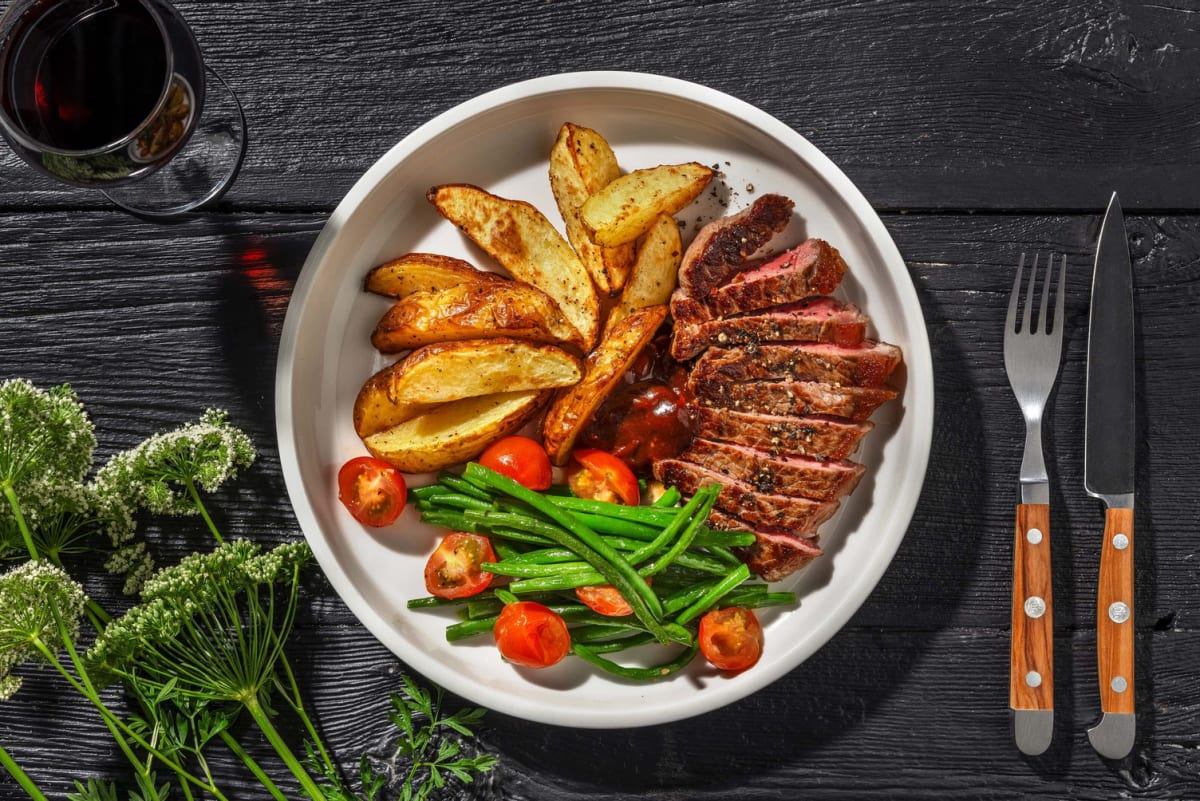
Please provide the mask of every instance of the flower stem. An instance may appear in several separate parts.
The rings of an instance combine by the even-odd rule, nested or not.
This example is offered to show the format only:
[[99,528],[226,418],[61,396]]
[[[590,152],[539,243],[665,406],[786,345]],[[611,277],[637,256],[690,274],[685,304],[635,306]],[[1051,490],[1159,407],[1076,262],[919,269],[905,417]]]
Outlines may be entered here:
[[285,694],[289,704],[296,713],[303,723],[313,744],[319,752],[327,770],[338,770],[305,708],[300,690],[293,671],[285,655],[281,650],[279,661],[283,668],[288,680],[288,690]]
[[10,481],[6,480],[0,484],[14,514],[17,524],[30,556],[34,560],[39,559],[39,554],[30,531],[21,511],[20,504]]
[[222,740],[231,751],[240,758],[246,766],[276,801],[289,801],[287,799],[261,767],[241,746],[236,739],[227,730],[222,730],[219,735]]
[[189,478],[186,485],[188,492],[195,504],[197,509],[212,533],[218,545],[223,544],[223,539],[217,527],[207,511],[193,480]]
[[252,695],[243,701],[243,703],[263,733],[281,758],[299,782],[307,795],[315,801],[326,801],[325,796],[288,747],[262,707],[256,695]]
[[47,797],[4,748],[0,745],[0,763],[29,796],[34,801],[49,801]]

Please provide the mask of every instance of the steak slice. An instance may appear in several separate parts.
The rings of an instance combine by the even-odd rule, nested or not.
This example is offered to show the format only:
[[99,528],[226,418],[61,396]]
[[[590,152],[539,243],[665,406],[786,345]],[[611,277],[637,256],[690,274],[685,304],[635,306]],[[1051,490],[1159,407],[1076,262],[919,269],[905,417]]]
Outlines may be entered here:
[[720,317],[763,309],[780,304],[802,300],[806,297],[831,294],[841,282],[847,268],[839,252],[825,241],[818,239],[808,239],[795,248],[735,276],[732,280],[716,288],[706,297],[694,292],[689,294],[696,298],[703,298],[713,316]]
[[682,322],[677,316],[672,339],[671,354],[678,362],[690,359],[711,345],[757,345],[763,342],[786,341],[830,342],[843,347],[853,347],[863,341],[869,320],[858,308],[829,297],[817,297],[773,307],[762,311],[711,321],[691,308],[701,305],[693,301],[684,307]]
[[695,436],[749,446],[769,453],[792,454],[822,458],[845,459],[856,450],[862,437],[875,426],[870,422],[852,422],[836,418],[809,416],[805,417],[774,415],[699,407],[690,410]]
[[748,258],[765,245],[790,222],[794,204],[790,199],[776,194],[768,194],[757,199],[752,205],[738,213],[712,221],[702,228],[684,253],[678,273],[679,285],[684,294],[697,298],[705,297],[716,286],[747,267]]
[[654,476],[666,485],[675,487],[684,495],[693,495],[702,486],[714,483],[722,486],[715,505],[719,510],[734,515],[753,526],[776,530],[814,531],[837,510],[838,501],[823,502],[802,498],[758,492],[748,484],[692,463],[677,459],[663,459],[653,465]]
[[897,392],[889,388],[841,387],[819,382],[791,381],[774,382],[758,381],[734,384],[688,379],[688,392],[703,405],[775,415],[828,415],[856,421],[866,420],[880,405],[897,397]]
[[733,516],[713,511],[706,524],[715,529],[733,531],[749,531],[755,535],[756,541],[752,546],[736,547],[732,549],[750,568],[754,573],[767,581],[777,581],[800,570],[823,553],[816,535],[801,535],[780,531],[758,529]]
[[846,460],[823,461],[806,457],[781,455],[777,456],[745,446],[702,439],[694,439],[689,447],[679,458],[746,483],[758,492],[808,498],[819,501],[834,500],[852,491],[866,470],[865,466]]
[[696,361],[691,374],[695,381],[738,382],[767,379],[776,380],[792,379],[862,387],[880,387],[901,362],[901,352],[895,345],[879,342],[864,342],[858,346],[847,348],[828,343],[788,343],[759,344],[742,348],[711,347]]

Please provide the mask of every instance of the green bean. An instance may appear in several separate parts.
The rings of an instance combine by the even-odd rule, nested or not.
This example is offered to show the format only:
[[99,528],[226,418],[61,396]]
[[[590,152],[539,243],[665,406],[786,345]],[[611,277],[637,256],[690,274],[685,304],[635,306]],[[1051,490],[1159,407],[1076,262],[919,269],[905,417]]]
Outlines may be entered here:
[[[609,625],[615,627],[625,627],[617,619],[600,616],[582,604],[547,604],[548,608],[568,622],[584,622],[597,625]],[[456,641],[493,631],[498,615],[475,619],[450,625],[446,630],[447,641]]]
[[600,534],[621,536],[644,541],[651,541],[659,534],[662,527],[643,524],[604,515],[597,515],[584,512],[574,511],[573,516],[593,530]]
[[666,488],[662,495],[650,505],[658,508],[667,508],[675,506],[679,501],[682,496],[676,487],[672,486]]
[[706,519],[716,500],[719,492],[719,487],[715,485],[705,485],[699,489],[689,503],[689,507],[699,499],[699,504],[692,519],[665,554],[657,558],[651,566],[647,575],[656,574],[672,563],[684,551],[689,547],[702,521]]
[[682,625],[687,623],[706,611],[717,602],[732,589],[750,577],[750,570],[746,565],[742,565],[712,587],[700,598],[676,617],[675,622]]
[[589,663],[617,676],[641,681],[665,678],[687,666],[693,659],[698,649],[696,643],[686,648],[675,659],[657,666],[645,668],[620,665],[600,655],[591,647],[575,643],[572,647],[572,652]]
[[718,578],[695,583],[668,596],[663,599],[664,608],[669,615],[686,608],[699,599],[718,582]]
[[560,562],[578,561],[578,556],[568,549],[548,547],[527,551],[505,560],[511,562],[535,564],[546,564]]
[[[577,632],[581,631],[582,627],[571,632],[573,641],[585,643],[590,651],[594,653],[610,653],[654,642],[653,636],[646,632],[642,632],[617,638],[589,642],[592,636],[590,632],[586,638],[577,639]],[[594,630],[595,637],[612,637],[613,633],[611,629],[606,631],[602,627]]]
[[681,566],[704,572],[723,576],[727,574],[731,567],[736,567],[694,551],[686,551],[679,554],[675,562]]
[[658,527],[666,525],[679,513],[679,509],[650,506],[633,506],[576,497],[550,497],[546,499],[556,507],[567,511],[601,515]]
[[595,572],[588,563],[580,561],[565,563],[551,563],[539,564],[517,563],[505,560],[498,562],[484,562],[480,564],[480,569],[491,574],[518,577],[530,577],[534,578],[559,575],[568,576],[582,572]]
[[521,579],[513,582],[508,586],[512,592],[521,594],[575,589],[579,587],[599,585],[606,583],[605,577],[598,572],[580,573],[561,576],[548,576],[537,578]]
[[436,495],[423,501],[433,507],[441,507],[445,506],[462,509],[477,510],[486,510],[491,508],[492,504],[488,502],[472,496],[459,493],[445,493],[447,494]]
[[415,499],[424,500],[438,495],[451,494],[454,490],[441,484],[435,483],[427,486],[412,488],[409,489],[409,497]]
[[752,533],[741,531],[726,531],[714,529],[705,526],[697,535],[697,545],[701,545],[706,547],[717,546],[729,547],[734,546],[743,547],[753,545],[756,540]]
[[628,561],[597,534],[582,524],[569,513],[555,506],[551,499],[539,495],[514,480],[488,469],[477,463],[469,463],[466,469],[467,474],[528,504],[566,529],[554,538],[562,545],[576,551],[611,583],[630,605],[638,619],[663,643],[671,638],[661,624],[662,608],[660,600]]
[[729,566],[734,567],[742,563],[740,559],[727,548],[719,545],[702,545],[694,541],[693,545],[701,548],[703,552],[710,557],[726,564]]
[[553,533],[558,527],[551,523],[528,515],[524,515],[513,512],[483,511],[469,511],[464,513],[464,518],[478,525],[490,526],[502,526],[527,532],[544,538],[553,539]]
[[522,553],[508,542],[498,537],[491,537],[489,539],[495,552],[500,560],[508,560],[518,556]]

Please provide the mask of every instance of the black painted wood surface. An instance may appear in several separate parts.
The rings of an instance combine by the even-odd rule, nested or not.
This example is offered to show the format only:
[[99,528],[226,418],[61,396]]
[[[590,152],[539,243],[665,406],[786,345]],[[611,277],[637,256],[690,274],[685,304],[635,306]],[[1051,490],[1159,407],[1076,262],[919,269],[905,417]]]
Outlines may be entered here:
[[[100,458],[216,406],[226,408],[261,449],[257,465],[215,504],[225,529],[275,543],[299,534],[279,473],[273,418],[274,357],[290,291],[309,247],[340,196],[379,155],[430,116],[510,81],[566,70],[634,68],[702,82],[758,105],[803,133],[844,168],[877,208],[904,255],[924,310],[934,356],[938,408],[929,474],[908,535],[888,573],[850,624],[812,659],[769,688],[731,707],[686,722],[629,731],[572,731],[489,714],[480,741],[501,763],[487,783],[450,797],[533,799],[721,798],[782,799],[1200,797],[1200,505],[1196,501],[1200,439],[1200,213],[1200,7],[1186,2],[706,2],[522,3],[213,0],[181,3],[214,65],[243,96],[253,134],[246,169],[224,202],[186,222],[164,226],[133,219],[88,192],[55,186],[0,152],[0,376],[74,385],[97,425]],[[1089,269],[1102,208],[1115,188],[1127,210],[1138,310],[1138,743],[1130,759],[1108,763],[1092,753],[1084,733],[1098,713],[1091,620],[1101,508],[1082,492],[1082,417]],[[1058,731],[1049,754],[1025,759],[1012,745],[1007,704],[1009,542],[1023,428],[1003,371],[1000,330],[1013,268],[1021,250],[1066,252],[1072,264],[1064,368],[1047,416],[1055,557]],[[318,576],[294,649],[330,743],[347,762],[380,745],[388,731],[385,702],[405,668],[368,635]],[[43,670],[0,713],[0,740],[55,797],[63,796],[73,779],[114,775],[121,767],[96,719]],[[162,562],[180,556],[200,541],[174,531],[157,536]],[[16,785],[0,777],[0,801],[24,797]]]

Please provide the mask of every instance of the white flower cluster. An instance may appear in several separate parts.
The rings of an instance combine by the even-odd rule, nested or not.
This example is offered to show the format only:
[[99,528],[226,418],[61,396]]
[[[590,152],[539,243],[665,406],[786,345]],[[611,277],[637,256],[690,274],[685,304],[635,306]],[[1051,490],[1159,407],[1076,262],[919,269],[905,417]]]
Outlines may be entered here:
[[[96,443],[93,426],[77,397],[67,384],[45,391],[22,379],[10,379],[0,383],[0,484],[13,492],[24,516],[31,518],[54,516],[60,511],[55,504],[62,499],[61,493],[52,498],[47,489],[61,490],[80,486],[91,467]],[[0,526],[15,516],[10,503],[1,503],[0,508]]]
[[[82,587],[61,569],[45,561],[29,561],[0,576],[0,700],[7,700],[20,688],[20,677],[12,675],[11,670],[19,664],[41,656],[36,646],[39,641],[51,652],[74,647],[87,599]],[[65,628],[67,636],[65,640],[59,627],[60,621]]]
[[[108,625],[98,637],[87,656],[92,669],[105,680],[110,680],[139,664],[145,666],[156,661],[161,650],[180,645],[180,641],[209,629],[215,621],[241,621],[239,595],[259,586],[275,589],[291,588],[295,569],[311,560],[311,552],[305,542],[283,544],[265,553],[259,545],[246,540],[236,540],[222,545],[207,553],[192,554],[174,566],[162,569],[146,581],[142,593],[142,602]],[[232,632],[224,631],[223,636],[239,640]]]

